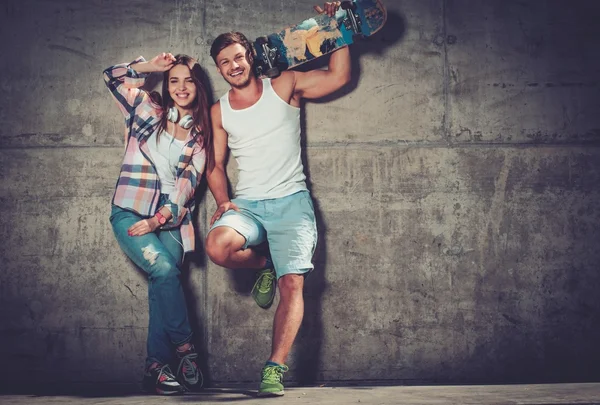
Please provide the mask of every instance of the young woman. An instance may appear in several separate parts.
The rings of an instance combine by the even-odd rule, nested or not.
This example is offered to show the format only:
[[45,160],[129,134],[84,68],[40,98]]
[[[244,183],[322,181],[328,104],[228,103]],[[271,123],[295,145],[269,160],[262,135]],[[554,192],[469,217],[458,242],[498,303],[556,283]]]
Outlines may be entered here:
[[[202,376],[196,362],[197,354],[192,343],[192,334],[180,279],[180,267],[185,253],[194,250],[194,233],[191,215],[194,205],[194,193],[203,172],[212,142],[206,91],[200,79],[202,71],[198,63],[189,56],[162,53],[149,61],[139,58],[132,63],[113,66],[104,70],[104,78],[125,118],[126,130],[126,150],[112,202],[110,221],[118,243],[127,256],[148,275],[149,321],[147,344],[147,356],[143,385],[145,391],[166,395],[181,393],[187,388],[197,387],[202,384]],[[146,76],[152,72],[163,72],[162,96],[155,92],[151,94],[142,89]],[[176,357],[178,361],[175,377],[168,364]]]

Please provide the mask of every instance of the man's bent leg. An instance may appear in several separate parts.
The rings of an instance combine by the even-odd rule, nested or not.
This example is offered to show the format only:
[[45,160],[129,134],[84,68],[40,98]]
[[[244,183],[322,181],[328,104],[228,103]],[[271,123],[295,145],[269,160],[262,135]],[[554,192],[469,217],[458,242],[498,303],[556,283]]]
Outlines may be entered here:
[[245,237],[229,226],[220,226],[210,231],[206,241],[206,252],[213,262],[221,266],[232,269],[250,269],[259,270],[256,281],[252,289],[252,296],[257,304],[262,308],[269,308],[274,299],[275,293],[275,282],[276,276],[271,262],[265,255],[252,247],[247,247],[248,242]]
[[264,268],[267,261],[265,256],[258,253],[252,246],[260,245],[266,241],[266,232],[263,226],[256,218],[251,209],[255,208],[256,202],[239,199],[232,200],[239,206],[239,211],[230,210],[225,212],[212,226],[206,240],[206,252],[213,262],[221,266],[232,269],[259,269]]
[[207,238],[206,247],[207,253],[213,262],[227,268],[236,269],[242,268],[259,270],[256,281],[252,289],[251,294],[257,304],[262,308],[269,308],[275,296],[275,273],[266,243],[266,231],[258,216],[260,201],[250,201],[238,199],[233,200],[239,207],[239,211],[230,210],[224,213],[213,225]]
[[245,268],[248,269],[260,269],[265,267],[266,261],[266,257],[259,254],[252,248],[243,249],[246,244],[246,238],[232,228],[227,226],[220,226],[211,230],[208,235],[206,241],[206,252],[209,257],[214,263],[226,268],[235,269]]

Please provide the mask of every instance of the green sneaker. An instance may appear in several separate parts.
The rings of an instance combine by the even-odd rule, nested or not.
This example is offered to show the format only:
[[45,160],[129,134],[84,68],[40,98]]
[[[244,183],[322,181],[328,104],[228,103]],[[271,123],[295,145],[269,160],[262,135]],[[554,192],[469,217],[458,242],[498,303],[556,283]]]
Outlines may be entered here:
[[258,306],[265,309],[269,308],[274,300],[276,288],[276,276],[273,268],[268,268],[258,272],[258,277],[253,287],[251,294]]
[[258,392],[257,396],[284,396],[283,373],[287,372],[290,369],[285,365],[280,366],[278,365],[265,365],[262,371],[262,377],[260,386]]

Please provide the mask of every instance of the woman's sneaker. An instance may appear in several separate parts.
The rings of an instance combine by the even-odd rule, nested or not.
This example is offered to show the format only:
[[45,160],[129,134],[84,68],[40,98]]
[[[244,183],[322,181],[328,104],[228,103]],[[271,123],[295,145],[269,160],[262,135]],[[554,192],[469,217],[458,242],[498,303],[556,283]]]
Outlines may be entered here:
[[145,392],[154,394],[165,395],[175,395],[184,393],[185,389],[176,379],[172,373],[168,365],[161,365],[163,366],[158,366],[147,371],[143,377],[142,388]]
[[192,391],[199,390],[203,384],[203,376],[198,366],[197,361],[198,355],[193,344],[185,351],[181,352],[177,350],[177,356],[180,360],[177,370],[177,378],[188,390]]

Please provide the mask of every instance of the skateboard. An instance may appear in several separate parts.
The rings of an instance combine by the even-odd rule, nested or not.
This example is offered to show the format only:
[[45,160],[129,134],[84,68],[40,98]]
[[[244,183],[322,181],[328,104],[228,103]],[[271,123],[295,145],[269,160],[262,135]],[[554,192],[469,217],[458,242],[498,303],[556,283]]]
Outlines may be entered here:
[[352,44],[357,40],[372,35],[381,29],[385,23],[387,16],[386,10],[380,0],[354,0],[342,2],[334,17],[330,17],[326,14],[321,14],[307,19],[297,25],[293,25],[273,34],[259,37],[253,42],[254,62],[255,73],[260,77],[275,77],[285,70],[293,68],[332,52],[337,49]]

